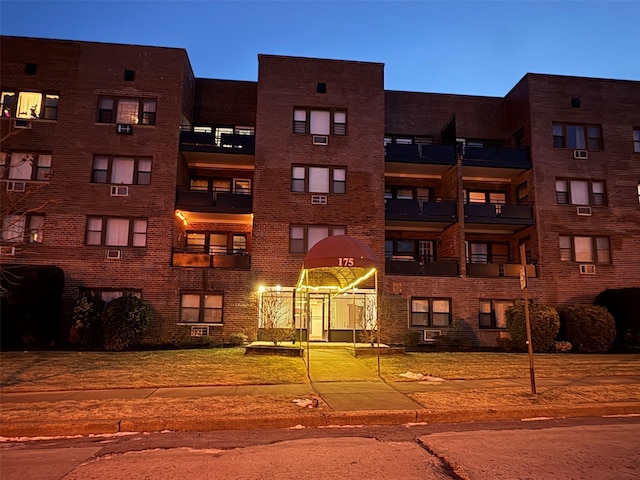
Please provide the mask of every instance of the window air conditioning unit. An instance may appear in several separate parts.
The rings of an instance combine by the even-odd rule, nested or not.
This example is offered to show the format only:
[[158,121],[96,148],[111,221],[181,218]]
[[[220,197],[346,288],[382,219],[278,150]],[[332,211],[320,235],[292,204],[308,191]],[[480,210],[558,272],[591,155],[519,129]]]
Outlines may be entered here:
[[26,182],[9,181],[8,183],[7,181],[7,191],[20,192],[25,192],[26,190]]
[[316,205],[326,205],[327,203],[327,196],[325,195],[312,195],[311,198],[311,204]]
[[584,150],[574,150],[573,153],[573,158],[576,159],[588,159],[588,151]]
[[191,337],[196,337],[209,336],[209,326],[192,326],[191,329]]
[[128,124],[117,124],[116,127],[116,132],[119,134],[132,134],[133,130],[132,125]]
[[107,250],[106,253],[106,259],[112,260],[121,259],[122,254],[122,250]]
[[0,246],[0,255],[3,256],[15,256],[15,247],[13,246]]
[[128,196],[128,186],[111,186],[111,196]]
[[425,330],[424,333],[424,340],[427,342],[434,342],[438,340],[441,336],[442,332],[441,330]]
[[313,138],[313,145],[328,145],[328,136],[322,136],[314,135]]
[[582,216],[591,216],[592,214],[591,207],[587,206],[578,206],[577,209],[577,215]]
[[595,275],[596,273],[596,266],[592,264],[580,264],[580,272],[581,274],[590,275]]
[[14,122],[14,128],[19,129],[31,129],[32,125],[31,120],[27,119],[15,119]]

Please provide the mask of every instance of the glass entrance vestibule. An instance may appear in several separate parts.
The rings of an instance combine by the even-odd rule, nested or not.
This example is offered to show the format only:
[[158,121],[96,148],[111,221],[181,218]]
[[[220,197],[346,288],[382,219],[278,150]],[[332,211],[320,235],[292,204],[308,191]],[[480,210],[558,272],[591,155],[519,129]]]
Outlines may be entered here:
[[295,340],[308,341],[327,342],[362,342],[362,331],[375,329],[377,316],[375,289],[359,289],[338,293],[330,290],[316,289],[308,291],[277,287],[263,289],[259,293],[259,329],[274,328],[289,328],[293,325],[296,329]]

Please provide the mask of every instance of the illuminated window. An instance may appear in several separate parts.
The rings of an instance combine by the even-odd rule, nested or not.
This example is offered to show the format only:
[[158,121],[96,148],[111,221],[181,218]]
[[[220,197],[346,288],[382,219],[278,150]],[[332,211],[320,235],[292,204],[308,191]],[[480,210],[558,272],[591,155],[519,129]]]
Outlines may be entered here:
[[292,165],[291,182],[291,192],[327,193],[342,194],[346,193],[346,168],[342,167],[326,167],[302,165]]
[[115,157],[101,156],[95,156],[93,162],[92,183],[105,183],[130,185],[134,184],[145,185],[149,185],[151,181],[151,168],[152,162],[150,158]]
[[479,300],[479,324],[480,328],[506,329],[506,310],[515,303],[512,300]]
[[210,255],[224,255],[239,254],[243,255],[247,253],[248,245],[247,235],[239,233],[231,233],[227,232],[219,233],[202,232],[188,231],[186,234],[187,250],[193,252],[207,253]]
[[575,236],[561,235],[559,238],[560,260],[564,262],[588,263],[607,264],[611,263],[610,254],[609,237],[581,236]]
[[86,239],[86,245],[99,245],[119,247],[131,246],[138,247],[145,247],[147,234],[147,219],[133,218],[107,217],[87,216]]
[[18,243],[42,243],[44,234],[44,215],[40,214],[13,214],[11,215],[6,215],[2,222],[2,227],[1,238],[3,242]]
[[212,293],[182,293],[181,299],[180,321],[186,323],[212,323],[219,324],[223,323],[223,295]]
[[346,235],[346,226],[315,225],[290,225],[290,236],[289,249],[290,253],[305,253],[321,240],[329,236],[340,235]]
[[30,92],[8,91],[2,91],[0,101],[2,104],[2,115],[6,117],[30,119],[36,119],[43,118],[49,120],[53,120],[57,119],[57,114],[59,95],[51,93]]
[[141,299],[141,290],[137,289],[107,288],[80,288],[80,297],[84,296],[86,297],[99,299],[106,303],[114,299],[126,296],[134,296]]
[[39,180],[46,181],[51,179],[51,169],[52,155],[27,152],[13,152],[0,155],[0,169],[2,178],[25,180]]
[[136,124],[147,125],[155,125],[156,121],[156,99],[129,98],[107,97],[100,97],[99,101],[97,122],[102,123]]
[[411,308],[410,325],[413,327],[448,327],[451,323],[451,299],[445,298],[414,298],[411,299]]

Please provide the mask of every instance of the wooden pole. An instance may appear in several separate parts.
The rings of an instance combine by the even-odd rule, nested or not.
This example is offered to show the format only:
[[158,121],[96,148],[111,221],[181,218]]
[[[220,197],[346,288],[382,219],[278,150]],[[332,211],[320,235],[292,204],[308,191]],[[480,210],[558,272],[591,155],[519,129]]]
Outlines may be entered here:
[[529,362],[531,389],[532,394],[536,394],[535,374],[534,370],[533,351],[528,301],[527,283],[526,254],[525,244],[521,244],[520,247],[521,267],[520,278],[521,289],[523,290],[524,298],[524,305],[526,329],[529,360]]

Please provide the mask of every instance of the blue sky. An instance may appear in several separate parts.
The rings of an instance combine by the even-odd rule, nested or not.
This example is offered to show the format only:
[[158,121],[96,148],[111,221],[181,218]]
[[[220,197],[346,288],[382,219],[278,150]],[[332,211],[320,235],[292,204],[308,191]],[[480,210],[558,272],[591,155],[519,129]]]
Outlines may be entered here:
[[640,1],[447,1],[305,1],[297,1],[121,0],[14,1],[0,0],[0,30],[3,35],[10,35],[175,47],[186,48],[197,77],[257,81],[258,53],[381,62],[385,64],[385,88],[394,90],[499,96],[505,95],[526,72],[640,80]]

